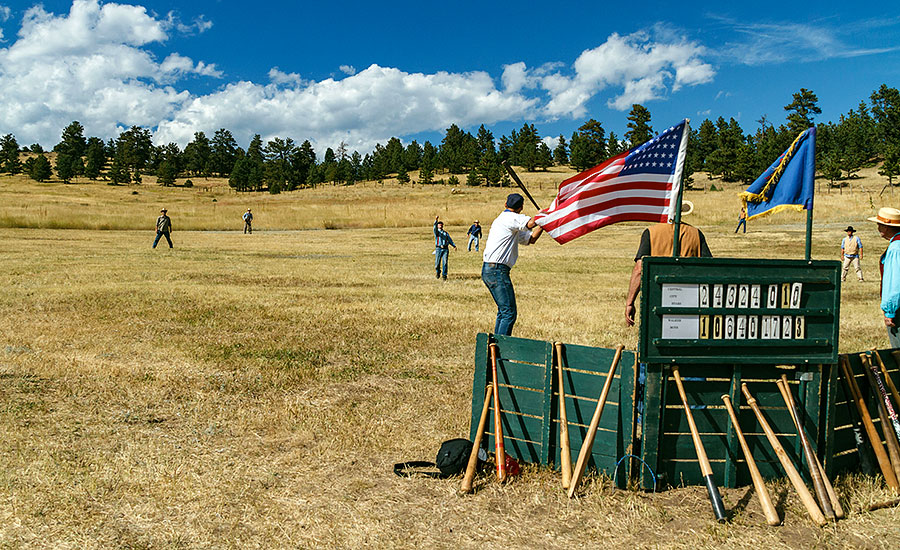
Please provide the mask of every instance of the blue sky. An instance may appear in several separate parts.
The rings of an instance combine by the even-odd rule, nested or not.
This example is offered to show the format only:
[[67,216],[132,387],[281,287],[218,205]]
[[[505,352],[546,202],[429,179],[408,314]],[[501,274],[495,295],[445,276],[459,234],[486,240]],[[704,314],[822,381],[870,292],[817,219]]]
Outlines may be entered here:
[[258,0],[254,2],[196,1],[100,2],[96,0],[0,2],[0,133],[14,133],[21,144],[36,142],[52,148],[68,121],[81,120],[87,134],[110,138],[132,123],[153,129],[155,141],[187,144],[194,132],[229,128],[243,147],[254,133],[311,140],[319,153],[342,141],[363,153],[391,137],[437,141],[452,122],[473,131],[483,122],[498,137],[527,122],[535,124],[542,136],[566,135],[592,117],[622,137],[630,104],[638,102],[651,109],[653,127],[664,128],[688,116],[697,126],[703,118],[734,117],[750,132],[764,114],[775,125],[784,121],[783,107],[802,86],[818,94],[823,120],[836,120],[882,84],[900,87],[900,9],[896,2],[746,2],[733,5],[717,2],[570,3],[526,2],[345,2],[337,4]]

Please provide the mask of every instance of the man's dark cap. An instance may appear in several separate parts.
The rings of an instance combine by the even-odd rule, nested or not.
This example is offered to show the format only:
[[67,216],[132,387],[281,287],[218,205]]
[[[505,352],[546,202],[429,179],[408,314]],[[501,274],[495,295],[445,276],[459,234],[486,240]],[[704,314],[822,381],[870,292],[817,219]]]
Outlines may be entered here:
[[852,226],[848,226],[844,231],[855,232],[855,230]]
[[516,210],[524,206],[524,197],[517,193],[513,193],[508,195],[506,202],[506,206],[511,209]]

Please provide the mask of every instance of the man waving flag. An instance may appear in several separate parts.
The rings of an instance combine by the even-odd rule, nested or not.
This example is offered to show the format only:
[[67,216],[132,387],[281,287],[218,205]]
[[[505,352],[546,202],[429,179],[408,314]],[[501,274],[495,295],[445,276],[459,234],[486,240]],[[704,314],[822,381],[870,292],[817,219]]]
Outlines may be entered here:
[[689,121],[685,119],[648,142],[612,158],[597,166],[570,178],[560,184],[558,194],[551,205],[533,218],[556,241],[563,244],[601,227],[625,221],[665,222],[674,219],[677,205],[689,132]]

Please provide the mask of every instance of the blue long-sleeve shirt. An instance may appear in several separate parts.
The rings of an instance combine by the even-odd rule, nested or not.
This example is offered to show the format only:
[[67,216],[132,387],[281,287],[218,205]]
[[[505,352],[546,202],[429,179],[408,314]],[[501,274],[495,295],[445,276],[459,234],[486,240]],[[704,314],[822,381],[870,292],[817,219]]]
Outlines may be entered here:
[[885,317],[893,319],[897,316],[898,309],[900,309],[900,234],[897,234],[891,239],[888,247],[881,259],[882,268],[881,301],[881,307]]
[[438,229],[438,222],[435,222],[433,228],[435,239],[435,244],[436,248],[446,249],[450,245],[455,247],[455,244],[450,236],[447,232],[442,229]]

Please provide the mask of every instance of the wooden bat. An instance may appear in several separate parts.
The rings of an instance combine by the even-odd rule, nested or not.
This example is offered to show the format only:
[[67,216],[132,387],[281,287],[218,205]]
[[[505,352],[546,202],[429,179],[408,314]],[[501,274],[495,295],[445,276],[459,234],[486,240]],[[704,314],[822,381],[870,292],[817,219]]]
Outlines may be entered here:
[[874,375],[871,368],[868,358],[865,354],[860,354],[864,370],[871,390],[874,394],[885,443],[892,468],[896,478],[900,481],[900,443],[891,427],[884,401],[881,400]]
[[896,437],[900,442],[900,419],[894,409],[880,374],[870,360],[868,355],[862,353],[860,356],[869,376],[870,383],[874,382],[873,389],[877,387],[877,392],[876,397],[880,396],[883,403],[885,412],[890,419]]
[[691,433],[693,442],[700,466],[701,472],[705,480],[710,501],[717,521],[721,523],[725,522],[727,519],[722,499],[714,480],[711,466],[690,409],[684,389],[678,366],[672,366],[672,372],[685,413]]
[[880,468],[887,484],[895,491],[900,490],[900,483],[886,452],[881,438],[876,429],[849,365],[849,359],[843,355],[839,355],[839,361],[845,381],[850,390],[855,405],[870,442]]
[[623,345],[618,345],[599,399],[585,438],[582,444],[570,484],[568,492],[568,497],[573,498],[580,483],[590,457],[596,433],[615,373],[619,361],[624,347]]
[[559,409],[559,413],[560,429],[559,433],[560,441],[560,451],[562,482],[562,487],[567,490],[571,484],[572,470],[572,464],[570,444],[568,430],[567,413],[565,399],[565,390],[563,366],[563,358],[562,360],[563,344],[557,341],[554,345],[556,350],[558,377]]
[[871,446],[867,446],[863,433],[865,430],[862,419],[857,408],[856,401],[853,396],[853,393],[845,376],[840,376],[845,386],[845,393],[849,415],[852,423],[852,429],[854,437],[854,441],[857,451],[861,470],[863,474],[874,476],[876,473],[874,461],[874,448]]
[[497,370],[498,348],[497,344],[493,343],[490,346],[490,355],[492,367],[492,390],[493,396],[494,418],[495,457],[498,481],[503,483],[506,479],[506,457],[503,438],[501,409],[499,400],[498,377]]
[[473,489],[473,482],[476,471],[478,459],[478,453],[486,428],[493,391],[492,392],[493,385],[489,383],[486,388],[484,403],[471,453],[460,488],[460,493],[467,494],[471,493]]
[[828,523],[806,485],[787,455],[774,432],[763,416],[756,400],[749,392],[747,385],[743,382],[742,391],[764,432],[777,457],[813,521],[821,527]]
[[894,404],[900,407],[900,394],[895,386],[879,353],[877,349],[873,349],[872,352],[878,363],[886,385],[892,395]]
[[532,203],[539,212],[540,208],[527,189],[516,173],[512,168],[508,160],[503,162],[503,165],[508,173],[518,186]]
[[864,509],[867,511],[872,511],[890,507],[894,507],[900,505],[900,499],[894,499],[886,501],[878,502],[869,505]]
[[782,374],[782,378],[775,382],[778,387],[787,408],[795,425],[808,466],[810,475],[818,502],[826,518],[833,521],[836,517],[836,513],[832,505],[831,497],[825,486],[823,471],[819,470],[817,457],[813,451],[806,432],[801,426],[799,413],[796,408],[792,395],[787,385],[787,376]]
[[721,396],[730,417],[746,461],[751,477],[752,481],[768,524],[772,526],[776,526],[782,523],[780,518],[773,504],[761,474],[759,471],[739,424],[738,419],[732,405],[730,397],[726,394]]

